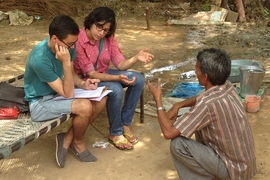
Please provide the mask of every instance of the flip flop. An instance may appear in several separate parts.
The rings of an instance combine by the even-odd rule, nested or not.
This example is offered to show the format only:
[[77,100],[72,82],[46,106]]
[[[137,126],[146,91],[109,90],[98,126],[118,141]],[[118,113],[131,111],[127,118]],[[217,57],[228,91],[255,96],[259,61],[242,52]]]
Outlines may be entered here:
[[134,144],[138,143],[138,138],[136,137],[132,134],[127,133],[123,133],[123,135],[130,143],[134,145]]
[[133,149],[133,145],[132,147],[123,147],[123,148],[119,146],[119,145],[123,144],[121,145],[126,145],[130,142],[126,139],[123,141],[122,142],[118,141],[112,141],[109,137],[108,139],[109,143],[110,143],[116,147],[117,149],[122,150],[132,150]]

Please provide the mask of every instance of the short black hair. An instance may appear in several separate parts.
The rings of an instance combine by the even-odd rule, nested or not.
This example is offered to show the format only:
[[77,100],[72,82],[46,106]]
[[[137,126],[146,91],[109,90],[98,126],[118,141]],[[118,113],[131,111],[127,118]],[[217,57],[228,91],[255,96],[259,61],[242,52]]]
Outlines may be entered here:
[[116,29],[116,19],[114,11],[108,7],[98,7],[96,8],[90,12],[90,13],[86,18],[85,16],[84,26],[86,29],[90,29],[93,24],[98,22],[105,21],[105,23],[109,22],[111,23],[109,31],[106,35],[107,38],[114,34]]
[[61,40],[65,39],[68,35],[78,35],[79,33],[79,28],[77,23],[70,17],[66,15],[57,15],[52,21],[49,26],[49,34],[51,38],[54,35],[58,37]]
[[197,61],[201,62],[200,63],[200,67],[202,74],[207,74],[209,78],[209,81],[214,85],[221,85],[225,83],[229,76],[231,71],[231,60],[227,53],[223,50],[214,48],[209,48],[211,49],[203,49],[205,50],[199,52],[197,56]]

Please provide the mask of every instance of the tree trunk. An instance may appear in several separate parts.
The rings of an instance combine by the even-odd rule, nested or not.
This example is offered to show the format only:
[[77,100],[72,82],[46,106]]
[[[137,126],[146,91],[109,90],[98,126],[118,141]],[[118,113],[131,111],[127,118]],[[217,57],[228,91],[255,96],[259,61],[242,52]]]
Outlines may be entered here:
[[220,7],[227,9],[228,9],[228,0],[222,0],[221,3]]
[[266,0],[264,5],[269,11],[270,9],[270,0]]
[[245,12],[242,0],[235,0],[236,5],[239,16],[239,22],[246,22]]
[[261,0],[255,0],[256,3],[260,10],[262,14],[263,16],[264,14],[264,8],[261,2]]
[[221,1],[223,0],[210,0],[210,3],[216,6],[221,7]]
[[193,7],[195,0],[190,0],[190,7]]

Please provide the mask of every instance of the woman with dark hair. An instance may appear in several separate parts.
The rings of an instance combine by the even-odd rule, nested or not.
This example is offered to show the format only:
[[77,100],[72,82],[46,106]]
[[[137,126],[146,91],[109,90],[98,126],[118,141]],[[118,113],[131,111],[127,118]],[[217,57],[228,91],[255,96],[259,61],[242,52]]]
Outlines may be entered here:
[[[116,28],[115,14],[113,10],[107,7],[98,7],[91,12],[85,19],[84,26],[80,31],[76,45],[76,51],[77,57],[74,62],[74,70],[82,79],[91,78],[101,79],[100,80],[99,86],[106,86],[114,92],[109,93],[106,105],[110,128],[109,142],[117,148],[121,150],[129,150],[133,149],[133,145],[138,142],[138,138],[131,132],[130,127],[136,106],[144,87],[144,79],[143,75],[137,72],[127,71],[127,69],[131,68],[136,62],[140,61],[146,63],[151,61],[154,56],[148,52],[147,48],[139,51],[136,55],[126,61],[120,50],[114,35]],[[116,69],[109,69],[110,61],[114,65]],[[123,89],[123,88],[128,87],[125,94]],[[124,102],[122,107],[122,101],[124,97]]]

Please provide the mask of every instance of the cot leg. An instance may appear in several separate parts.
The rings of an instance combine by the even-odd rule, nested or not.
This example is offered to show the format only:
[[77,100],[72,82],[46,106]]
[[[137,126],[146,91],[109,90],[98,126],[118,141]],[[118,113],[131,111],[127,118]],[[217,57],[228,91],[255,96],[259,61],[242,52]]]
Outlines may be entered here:
[[[140,97],[140,123],[144,123],[144,88],[143,90]],[[144,77],[144,73],[142,72],[141,73]]]

